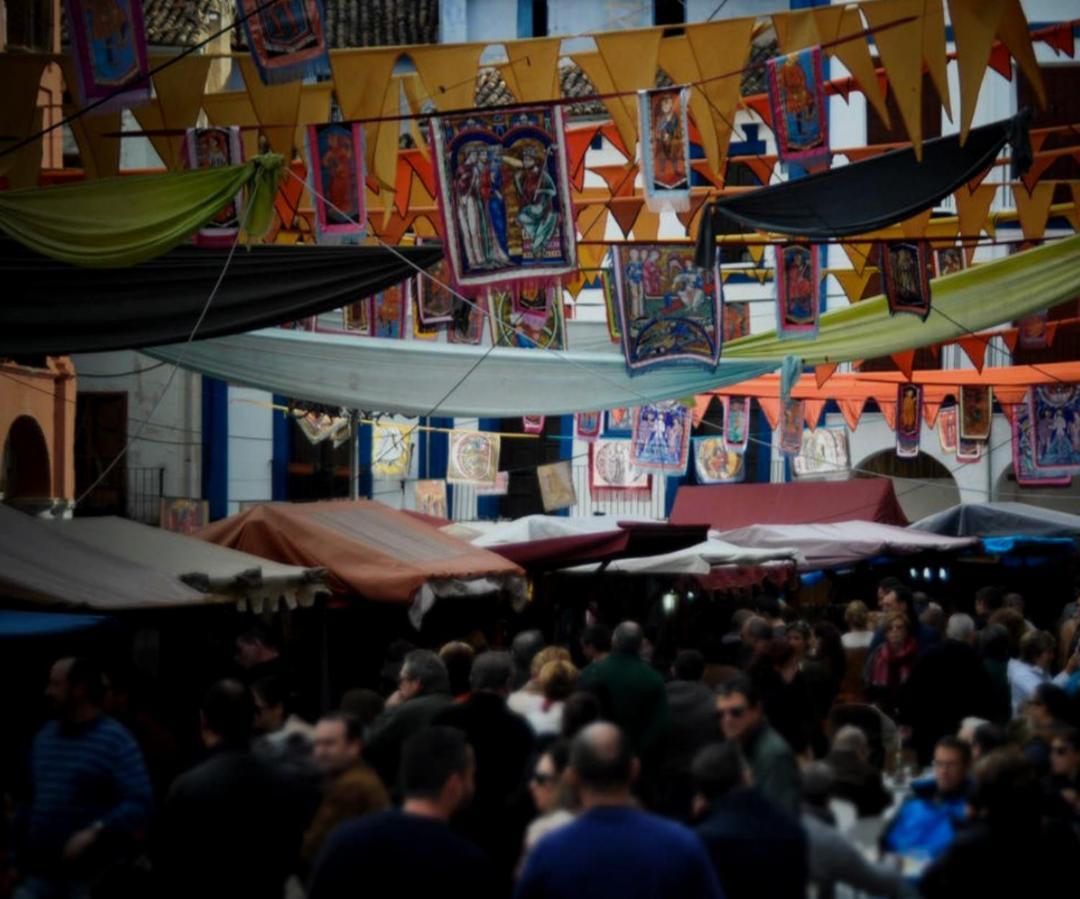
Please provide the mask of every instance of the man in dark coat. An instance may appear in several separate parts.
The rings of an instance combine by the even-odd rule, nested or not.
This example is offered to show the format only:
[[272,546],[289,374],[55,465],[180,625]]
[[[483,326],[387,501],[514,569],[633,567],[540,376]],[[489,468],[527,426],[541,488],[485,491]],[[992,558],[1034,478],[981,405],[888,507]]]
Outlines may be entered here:
[[844,725],[834,735],[830,751],[825,760],[831,775],[830,795],[850,802],[855,806],[859,817],[875,816],[891,805],[892,797],[884,786],[882,772],[869,763],[869,742],[864,732],[854,725]]
[[677,654],[672,670],[674,677],[666,686],[670,725],[662,777],[663,782],[664,812],[678,818],[687,818],[692,793],[691,764],[698,751],[709,743],[720,740],[715,691],[702,682],[705,670],[704,656],[696,650],[682,650]]

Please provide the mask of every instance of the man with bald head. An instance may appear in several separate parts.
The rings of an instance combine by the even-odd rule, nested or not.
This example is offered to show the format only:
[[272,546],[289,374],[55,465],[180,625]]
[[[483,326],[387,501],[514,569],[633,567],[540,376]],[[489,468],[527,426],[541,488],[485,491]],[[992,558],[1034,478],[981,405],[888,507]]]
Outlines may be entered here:
[[577,820],[548,835],[531,851],[515,894],[516,899],[575,899],[586,896],[590,899],[663,899],[667,897],[720,899],[723,895],[711,862],[697,836],[683,826],[636,808],[631,789],[640,767],[626,735],[612,723],[598,722],[583,728],[571,745],[567,777],[580,794],[582,813]]
[[613,632],[611,653],[582,672],[577,687],[597,694],[606,718],[619,725],[632,747],[648,768],[655,761],[668,729],[668,709],[666,688],[662,676],[640,658],[644,636],[640,625],[632,621],[623,621]]

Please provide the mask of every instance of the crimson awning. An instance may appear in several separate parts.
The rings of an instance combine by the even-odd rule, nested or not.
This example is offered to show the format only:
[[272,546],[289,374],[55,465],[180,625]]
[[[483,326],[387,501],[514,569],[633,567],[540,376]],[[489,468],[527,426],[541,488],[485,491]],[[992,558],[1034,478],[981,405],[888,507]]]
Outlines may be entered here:
[[859,520],[906,526],[908,522],[896,497],[892,481],[886,478],[857,478],[845,481],[775,483],[680,487],[669,520],[674,525],[707,524],[720,532],[759,524],[802,524]]

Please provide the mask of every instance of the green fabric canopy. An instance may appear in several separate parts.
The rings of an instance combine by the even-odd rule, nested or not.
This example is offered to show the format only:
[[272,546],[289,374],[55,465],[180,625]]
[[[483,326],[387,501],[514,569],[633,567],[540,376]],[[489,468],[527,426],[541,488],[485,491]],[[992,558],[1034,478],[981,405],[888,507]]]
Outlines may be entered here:
[[277,186],[284,162],[280,155],[258,155],[244,164],[184,172],[102,179],[61,186],[0,192],[0,230],[37,252],[57,260],[85,267],[127,267],[153,258],[179,245],[207,222],[240,192],[245,192],[246,230],[250,236],[262,236],[270,225]]

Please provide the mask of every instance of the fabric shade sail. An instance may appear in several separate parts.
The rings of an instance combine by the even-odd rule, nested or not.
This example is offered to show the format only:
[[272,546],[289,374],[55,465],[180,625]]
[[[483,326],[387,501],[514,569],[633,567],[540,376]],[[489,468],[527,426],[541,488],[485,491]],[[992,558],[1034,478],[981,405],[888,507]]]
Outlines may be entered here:
[[970,537],[1002,537],[1023,536],[1080,538],[1080,516],[1018,502],[960,504],[917,521],[911,527],[918,530],[942,535]]
[[327,569],[327,583],[337,595],[359,595],[371,600],[396,603],[416,603],[422,614],[439,595],[458,595],[455,588],[471,581],[491,592],[507,586],[514,590],[522,569],[501,556],[443,533],[414,517],[374,501],[329,501],[296,505],[285,503],[263,504],[204,528],[196,535],[207,541],[285,563]]
[[[0,302],[0,354],[89,352],[149,346],[185,340],[195,326],[224,267],[229,249],[182,246],[152,260],[124,269],[86,269],[48,259],[9,240],[0,240],[0,265],[5,277],[4,299]],[[414,266],[426,268],[441,259],[441,246],[437,245],[390,250],[379,247],[334,247],[258,245],[237,250],[197,332],[200,337],[220,336],[300,319],[354,302],[416,274]]]
[[0,192],[0,230],[36,252],[62,262],[85,267],[123,267],[153,258],[179,245],[241,193],[247,192],[241,217],[249,234],[260,237],[269,226],[283,161],[281,156],[271,154],[256,157],[241,165],[202,169],[186,172],[108,178],[52,187]]
[[866,521],[903,526],[908,523],[896,497],[892,480],[885,478],[857,478],[845,481],[744,484],[708,486],[680,486],[669,519],[674,524],[707,524],[719,532],[760,524],[801,524],[844,521]]
[[1023,160],[1030,162],[1031,153],[1027,134],[1025,114],[972,130],[962,146],[959,134],[924,142],[921,163],[910,146],[801,178],[715,201],[704,216],[698,233],[697,264],[710,269],[715,261],[715,236],[752,229],[820,240],[864,234],[904,220],[934,206],[941,199],[986,170],[1006,143],[1012,143],[1014,158],[1024,171]]
[[221,601],[232,601],[259,614],[266,607],[273,611],[280,602],[291,608],[312,605],[318,592],[328,592],[323,585],[324,572],[318,568],[308,568],[283,564],[203,541],[196,538],[117,517],[107,516],[50,522],[48,527],[93,549],[114,554],[122,558],[143,563]]
[[627,574],[654,574],[707,576],[717,567],[740,565],[760,566],[769,563],[801,563],[798,551],[795,547],[751,548],[744,546],[738,546],[716,537],[711,536],[701,543],[672,552],[659,555],[616,560],[605,564],[592,564],[563,569],[570,573],[593,573],[599,571]]
[[927,552],[939,553],[956,552],[977,545],[978,539],[940,536],[914,529],[867,521],[841,521],[809,524],[761,524],[720,532],[720,538],[737,545],[759,548],[795,547],[805,560],[799,566],[800,570],[814,570],[848,565],[881,555],[904,556]]

